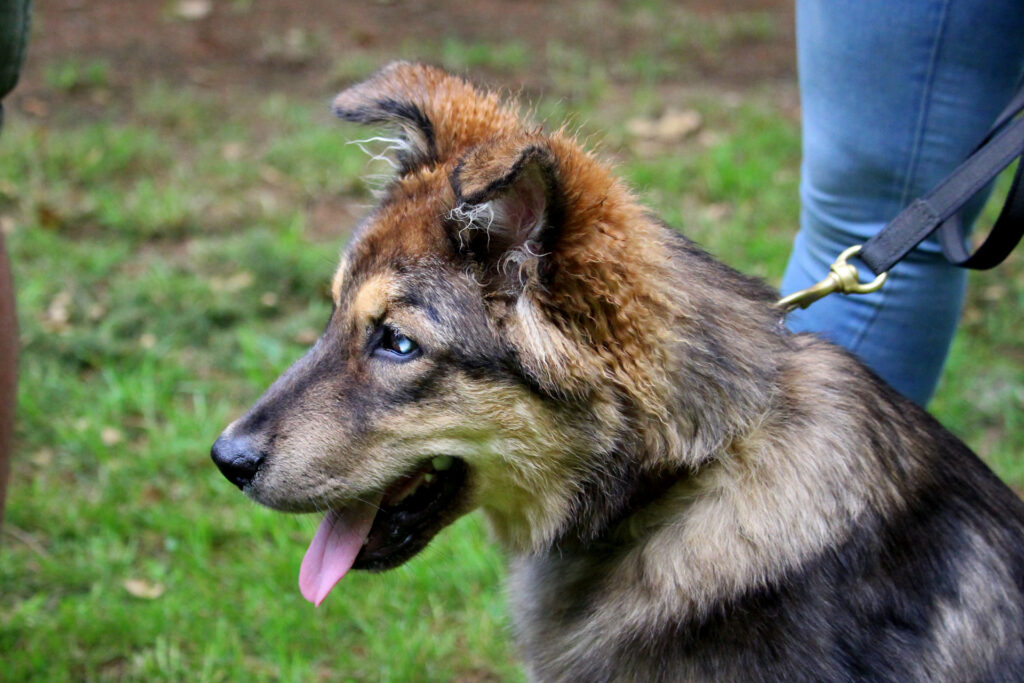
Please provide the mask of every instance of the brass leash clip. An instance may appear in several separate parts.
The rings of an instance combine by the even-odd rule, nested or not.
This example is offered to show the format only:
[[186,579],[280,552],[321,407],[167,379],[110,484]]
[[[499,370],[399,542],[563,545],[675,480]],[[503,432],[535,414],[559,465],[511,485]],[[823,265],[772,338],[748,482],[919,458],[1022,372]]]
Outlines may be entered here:
[[862,245],[856,245],[845,249],[831,266],[828,276],[823,280],[808,288],[789,295],[781,299],[775,304],[776,308],[782,309],[787,313],[797,308],[806,308],[816,301],[835,292],[846,294],[864,294],[874,292],[881,288],[887,277],[887,272],[882,273],[869,283],[860,283],[858,269],[846,261],[861,251]]

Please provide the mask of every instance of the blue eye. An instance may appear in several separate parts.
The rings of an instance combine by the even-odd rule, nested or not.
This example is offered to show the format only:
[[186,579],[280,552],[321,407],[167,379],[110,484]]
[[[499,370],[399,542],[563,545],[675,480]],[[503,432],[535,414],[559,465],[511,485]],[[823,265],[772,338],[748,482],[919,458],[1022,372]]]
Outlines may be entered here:
[[403,355],[407,355],[413,352],[416,348],[415,343],[407,337],[399,334],[392,337],[392,349],[396,352]]
[[383,352],[393,357],[397,357],[401,359],[409,359],[416,355],[420,350],[416,342],[405,335],[389,327],[385,327],[379,343],[378,350]]

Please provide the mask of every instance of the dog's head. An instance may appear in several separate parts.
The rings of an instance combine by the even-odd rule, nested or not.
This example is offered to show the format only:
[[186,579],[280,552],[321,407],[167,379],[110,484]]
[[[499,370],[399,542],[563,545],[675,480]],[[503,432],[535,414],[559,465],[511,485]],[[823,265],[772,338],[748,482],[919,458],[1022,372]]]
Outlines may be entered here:
[[673,279],[666,231],[654,225],[610,172],[562,133],[546,134],[521,122],[515,110],[461,80],[429,67],[398,62],[336,97],[335,112],[345,120],[390,126],[399,133],[389,141],[397,173],[343,255],[332,285],[334,309],[323,335],[215,444],[212,456],[228,478],[256,501],[285,511],[328,511],[303,563],[300,580],[305,596],[318,603],[350,567],[380,569],[396,566],[418,552],[444,526],[475,506],[485,508],[500,539],[513,549],[530,550],[554,540],[581,506],[600,507],[588,485],[600,472],[615,482],[615,458],[646,422],[663,422],[675,365],[666,349],[679,342],[670,322],[680,320],[678,298],[665,293]]

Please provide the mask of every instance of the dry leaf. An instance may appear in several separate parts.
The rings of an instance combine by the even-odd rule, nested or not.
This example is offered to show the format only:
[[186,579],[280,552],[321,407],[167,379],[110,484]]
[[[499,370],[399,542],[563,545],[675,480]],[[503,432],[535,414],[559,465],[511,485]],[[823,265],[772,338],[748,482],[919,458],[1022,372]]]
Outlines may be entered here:
[[42,467],[47,467],[52,464],[54,456],[54,450],[47,448],[42,448],[34,453],[29,459],[36,465]]
[[702,127],[702,117],[697,111],[691,110],[681,111],[669,110],[657,121],[657,136],[664,141],[679,141],[697,132]]
[[239,161],[244,156],[245,148],[240,142],[230,142],[223,145],[221,149],[221,155],[224,160],[231,162]]
[[165,590],[163,584],[150,582],[142,579],[126,579],[123,583],[123,587],[133,596],[142,599],[152,600],[161,597]]
[[627,131],[635,137],[655,140],[660,143],[666,144],[677,143],[699,131],[703,123],[701,115],[696,110],[689,110],[681,111],[669,108],[662,116],[655,120],[640,118],[630,120],[627,124]]
[[213,291],[218,292],[237,293],[247,288],[252,285],[254,281],[254,277],[251,272],[242,270],[225,277],[213,277],[209,279],[210,287]]
[[627,132],[636,137],[652,137],[656,126],[652,120],[645,118],[635,118],[629,120],[626,125]]
[[175,12],[178,18],[189,21],[199,20],[205,18],[211,14],[213,8],[211,0],[181,0],[178,4]]
[[47,331],[54,332],[62,332],[70,329],[70,308],[72,301],[72,296],[69,291],[65,290],[58,293],[51,301],[47,308],[41,316],[41,324]]
[[103,428],[101,431],[100,437],[103,444],[107,446],[112,446],[122,442],[124,437],[122,432],[116,428],[107,426]]
[[86,311],[86,315],[89,320],[94,322],[102,319],[106,315],[107,311],[103,305],[98,303],[92,303]]

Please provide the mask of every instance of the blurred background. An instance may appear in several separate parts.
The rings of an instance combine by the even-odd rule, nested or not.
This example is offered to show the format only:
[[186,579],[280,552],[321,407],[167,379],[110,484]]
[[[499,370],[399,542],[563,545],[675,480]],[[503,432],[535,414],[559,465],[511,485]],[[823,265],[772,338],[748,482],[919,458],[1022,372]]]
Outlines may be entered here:
[[[799,116],[790,0],[499,1],[179,0],[44,0],[36,2],[28,58],[20,85],[6,102],[7,120],[0,141],[0,224],[12,255],[19,307],[22,351],[17,438],[5,524],[0,535],[0,680],[220,680],[520,681],[504,606],[502,555],[488,543],[484,522],[473,514],[443,534],[418,558],[389,574],[348,576],[319,610],[304,602],[297,589],[298,565],[320,519],[269,512],[247,501],[209,462],[209,446],[221,430],[315,339],[329,312],[328,281],[349,232],[370,203],[367,176],[385,171],[348,141],[373,134],[332,120],[327,107],[334,94],[396,57],[433,62],[517,96],[552,128],[567,122],[600,154],[613,161],[652,208],[727,263],[778,284],[798,219]],[[1024,486],[1022,403],[1024,399],[1024,345],[1015,326],[1024,296],[1024,269],[1018,254],[996,272],[976,276],[950,365],[932,410],[1019,490]]]

